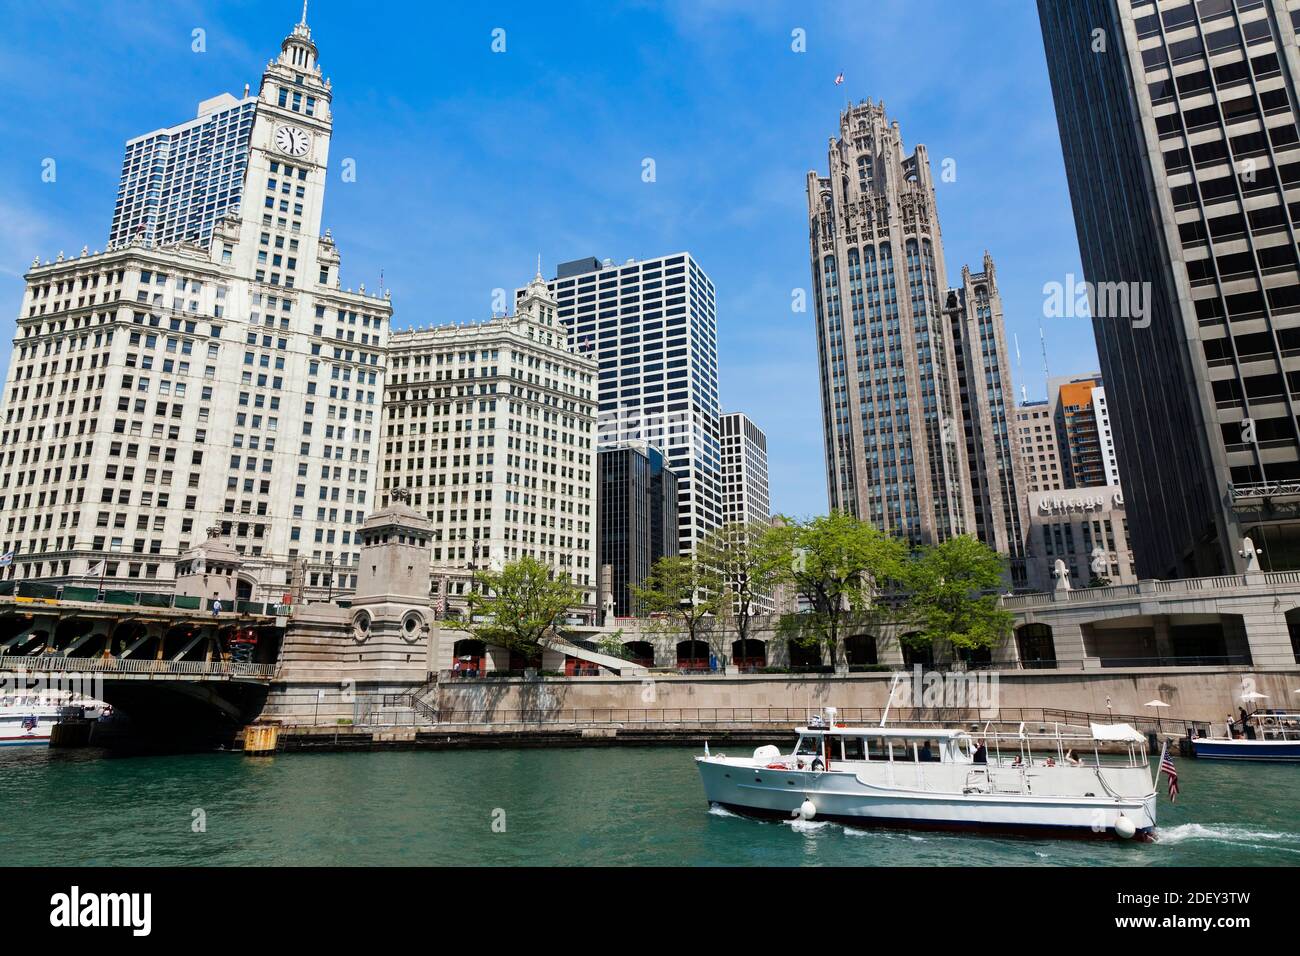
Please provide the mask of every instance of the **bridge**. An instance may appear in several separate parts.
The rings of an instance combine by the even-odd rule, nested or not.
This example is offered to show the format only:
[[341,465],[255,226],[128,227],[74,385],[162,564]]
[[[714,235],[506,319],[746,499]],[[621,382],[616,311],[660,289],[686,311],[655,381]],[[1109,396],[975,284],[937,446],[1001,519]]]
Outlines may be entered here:
[[190,596],[51,585],[0,581],[0,682],[4,689],[93,687],[98,697],[143,726],[222,736],[256,716],[268,694],[288,617],[288,607],[236,601],[230,610],[215,611],[213,602]]

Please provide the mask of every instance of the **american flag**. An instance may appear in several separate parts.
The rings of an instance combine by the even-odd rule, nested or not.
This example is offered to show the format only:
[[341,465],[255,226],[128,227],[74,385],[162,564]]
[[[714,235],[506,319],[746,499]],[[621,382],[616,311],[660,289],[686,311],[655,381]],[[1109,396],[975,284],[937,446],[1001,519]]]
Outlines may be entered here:
[[843,71],[837,74],[835,81],[835,85],[842,85],[844,82],[844,76]]
[[1179,791],[1178,778],[1178,774],[1171,756],[1170,756],[1166,750],[1163,755],[1160,767],[1160,771],[1166,774],[1168,778],[1168,793],[1171,803],[1175,801]]

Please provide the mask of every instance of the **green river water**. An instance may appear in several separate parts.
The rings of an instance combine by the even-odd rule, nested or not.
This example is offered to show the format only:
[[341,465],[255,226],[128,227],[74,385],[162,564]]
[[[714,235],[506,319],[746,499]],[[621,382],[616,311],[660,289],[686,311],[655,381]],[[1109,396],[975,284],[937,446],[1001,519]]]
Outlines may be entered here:
[[118,758],[96,751],[0,750],[0,863],[7,865],[726,865],[846,865],[1213,866],[1300,865],[1300,766],[1246,766],[1179,759],[1182,793],[1172,806],[1161,789],[1158,842],[1144,845],[858,830],[827,823],[759,823],[707,807],[689,749],[635,748],[290,754],[258,759],[223,753]]

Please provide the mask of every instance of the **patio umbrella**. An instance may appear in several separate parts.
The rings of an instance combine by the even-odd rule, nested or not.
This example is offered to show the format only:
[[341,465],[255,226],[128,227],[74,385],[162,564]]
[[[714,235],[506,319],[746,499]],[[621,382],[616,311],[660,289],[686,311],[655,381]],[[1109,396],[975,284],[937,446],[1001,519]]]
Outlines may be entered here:
[[1242,700],[1267,700],[1269,696],[1255,691],[1249,691],[1249,692],[1242,694]]
[[[1166,708],[1172,706],[1158,699],[1155,699],[1142,705],[1146,707],[1161,708]],[[1158,717],[1157,724],[1159,730],[1163,732],[1163,726],[1162,722]]]

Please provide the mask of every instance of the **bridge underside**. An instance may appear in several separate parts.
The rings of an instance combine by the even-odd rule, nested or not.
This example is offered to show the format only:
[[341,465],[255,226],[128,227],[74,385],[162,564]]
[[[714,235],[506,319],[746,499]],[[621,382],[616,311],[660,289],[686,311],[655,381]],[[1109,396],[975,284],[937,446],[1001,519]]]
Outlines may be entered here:
[[125,718],[122,725],[101,736],[97,742],[109,745],[173,748],[228,746],[242,727],[256,718],[264,706],[269,688],[267,683],[235,681],[195,682],[120,680],[109,679],[103,683],[103,699]]

